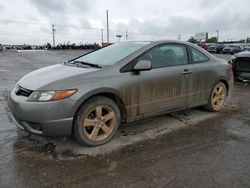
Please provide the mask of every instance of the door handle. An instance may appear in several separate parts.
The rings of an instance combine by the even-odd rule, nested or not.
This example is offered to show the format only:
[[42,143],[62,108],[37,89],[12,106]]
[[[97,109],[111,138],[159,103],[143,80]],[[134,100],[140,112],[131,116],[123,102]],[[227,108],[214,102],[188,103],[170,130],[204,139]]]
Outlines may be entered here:
[[190,71],[187,69],[186,69],[181,73],[184,75],[188,75],[192,73],[192,71]]

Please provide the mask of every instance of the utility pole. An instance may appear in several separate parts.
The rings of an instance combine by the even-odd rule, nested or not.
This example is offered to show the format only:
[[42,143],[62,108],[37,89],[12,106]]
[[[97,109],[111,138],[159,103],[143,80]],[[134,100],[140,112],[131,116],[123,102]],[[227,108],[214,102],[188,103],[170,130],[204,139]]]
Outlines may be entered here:
[[101,29],[101,42],[103,43],[104,42],[103,39],[103,33],[104,29]]
[[126,38],[126,42],[128,39],[128,32],[126,28],[126,36],[125,34]]
[[55,48],[55,34],[56,28],[55,30],[55,25],[53,23],[52,27],[53,39],[53,45]]
[[217,42],[219,42],[219,30],[216,30],[217,36]]
[[107,43],[109,43],[109,21],[108,10],[106,10],[107,26]]

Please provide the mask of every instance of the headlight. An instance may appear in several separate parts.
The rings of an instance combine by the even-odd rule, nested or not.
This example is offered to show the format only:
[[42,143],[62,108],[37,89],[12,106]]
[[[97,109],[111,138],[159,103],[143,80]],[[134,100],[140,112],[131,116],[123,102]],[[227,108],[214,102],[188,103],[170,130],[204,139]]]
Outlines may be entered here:
[[231,62],[233,62],[236,58],[237,57],[233,56],[231,58]]
[[71,89],[73,90],[57,91],[35,91],[29,96],[28,101],[35,102],[42,101],[40,102],[49,101],[54,101],[61,100],[67,98],[71,96],[78,91],[75,89]]

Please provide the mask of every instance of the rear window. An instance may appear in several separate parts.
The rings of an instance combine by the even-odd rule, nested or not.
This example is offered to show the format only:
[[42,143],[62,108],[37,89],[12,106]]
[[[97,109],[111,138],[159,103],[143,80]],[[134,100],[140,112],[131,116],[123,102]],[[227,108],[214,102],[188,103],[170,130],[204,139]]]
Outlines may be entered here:
[[209,61],[209,58],[204,54],[198,50],[194,48],[191,48],[191,52],[192,58],[194,63],[198,63],[205,62]]

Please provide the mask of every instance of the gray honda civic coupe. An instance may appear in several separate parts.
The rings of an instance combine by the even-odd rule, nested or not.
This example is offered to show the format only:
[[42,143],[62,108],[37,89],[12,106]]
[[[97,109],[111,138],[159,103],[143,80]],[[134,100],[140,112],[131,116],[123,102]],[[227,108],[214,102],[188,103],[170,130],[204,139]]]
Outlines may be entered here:
[[215,57],[198,46],[185,42],[169,40],[161,41],[126,42],[114,44],[63,63],[46,67],[33,71],[20,79],[8,97],[8,104],[13,120],[18,127],[32,133],[47,136],[67,136],[72,135],[81,144],[92,146],[104,144],[113,138],[121,122],[129,122],[148,117],[170,112],[199,106],[203,106],[210,111],[216,112],[221,110],[225,100],[233,86],[233,77],[231,64]]

